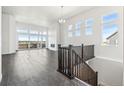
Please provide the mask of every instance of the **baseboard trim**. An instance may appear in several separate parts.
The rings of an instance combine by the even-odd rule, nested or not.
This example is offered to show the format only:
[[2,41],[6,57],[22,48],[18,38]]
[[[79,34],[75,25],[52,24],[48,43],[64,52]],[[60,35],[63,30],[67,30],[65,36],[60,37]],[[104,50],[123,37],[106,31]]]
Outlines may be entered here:
[[91,86],[91,85],[75,77],[75,79],[87,86]]
[[100,81],[99,80],[98,86],[111,86],[106,83],[101,81]]
[[118,60],[110,58],[98,56],[95,57],[98,58],[107,60],[114,61],[122,63],[124,62],[122,60]]
[[2,53],[2,55],[14,54],[17,52],[15,50],[14,52]]

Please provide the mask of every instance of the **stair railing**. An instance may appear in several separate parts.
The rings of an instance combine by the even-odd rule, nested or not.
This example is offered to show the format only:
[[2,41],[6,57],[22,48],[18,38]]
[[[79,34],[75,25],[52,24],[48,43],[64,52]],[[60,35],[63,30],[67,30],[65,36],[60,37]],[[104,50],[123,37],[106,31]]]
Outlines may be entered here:
[[77,54],[79,53],[76,53],[76,51],[72,49],[72,45],[69,45],[69,47],[61,47],[61,45],[58,45],[58,71],[62,73],[69,78],[72,79],[75,77],[79,79],[92,85],[97,85],[97,72],[94,71],[85,61],[82,57]]

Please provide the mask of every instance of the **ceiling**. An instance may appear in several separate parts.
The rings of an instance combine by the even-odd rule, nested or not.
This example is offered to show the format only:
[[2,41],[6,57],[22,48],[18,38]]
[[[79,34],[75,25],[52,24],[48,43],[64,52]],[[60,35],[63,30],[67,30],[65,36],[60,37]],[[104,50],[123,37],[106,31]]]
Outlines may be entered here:
[[[61,7],[59,6],[5,6],[3,7],[2,8],[2,12],[8,14],[13,15],[15,17],[16,21],[28,23],[40,25],[45,26],[47,26],[53,22],[57,22],[58,18],[61,17]],[[64,6],[63,10],[63,14],[64,18],[68,18],[75,15],[79,13],[87,10],[92,8],[94,7],[86,6]]]

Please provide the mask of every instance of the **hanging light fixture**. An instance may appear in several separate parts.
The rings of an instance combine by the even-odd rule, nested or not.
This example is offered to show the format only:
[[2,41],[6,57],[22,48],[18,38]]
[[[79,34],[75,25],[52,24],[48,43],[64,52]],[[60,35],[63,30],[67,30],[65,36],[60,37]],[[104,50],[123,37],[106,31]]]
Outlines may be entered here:
[[65,6],[61,6],[61,18],[59,18],[59,23],[65,23],[66,21],[63,17],[63,7]]

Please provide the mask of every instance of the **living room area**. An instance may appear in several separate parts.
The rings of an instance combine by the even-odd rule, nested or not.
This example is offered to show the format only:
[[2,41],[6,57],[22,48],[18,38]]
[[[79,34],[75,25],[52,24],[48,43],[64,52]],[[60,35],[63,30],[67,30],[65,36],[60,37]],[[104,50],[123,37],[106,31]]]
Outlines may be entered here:
[[123,21],[124,15],[123,6],[1,6],[2,13],[2,45],[1,43],[2,49],[2,75],[1,73],[2,78],[1,85],[6,86],[87,86],[91,85],[106,86],[123,86],[123,25]]

